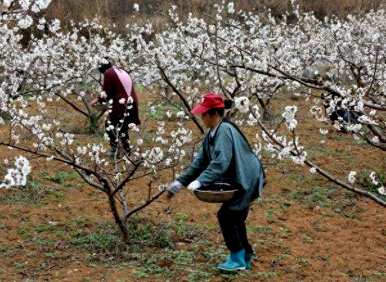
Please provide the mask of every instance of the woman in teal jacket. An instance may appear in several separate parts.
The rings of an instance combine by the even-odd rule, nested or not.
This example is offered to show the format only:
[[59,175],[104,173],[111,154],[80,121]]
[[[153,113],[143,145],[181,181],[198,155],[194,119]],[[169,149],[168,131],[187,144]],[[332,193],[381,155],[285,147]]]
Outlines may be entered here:
[[261,195],[264,184],[264,172],[260,161],[252,150],[246,138],[237,126],[224,118],[224,111],[225,107],[224,100],[219,94],[209,93],[204,96],[203,101],[192,110],[192,114],[200,115],[205,126],[210,129],[197,155],[192,163],[177,180],[170,184],[168,190],[171,197],[184,186],[193,191],[202,187],[209,186],[215,182],[227,182],[238,187],[239,191],[232,200],[223,204],[218,213],[219,222],[225,242],[231,254],[225,262],[218,265],[218,269],[226,271],[236,271],[250,268],[253,250],[248,241],[245,223],[251,202]]

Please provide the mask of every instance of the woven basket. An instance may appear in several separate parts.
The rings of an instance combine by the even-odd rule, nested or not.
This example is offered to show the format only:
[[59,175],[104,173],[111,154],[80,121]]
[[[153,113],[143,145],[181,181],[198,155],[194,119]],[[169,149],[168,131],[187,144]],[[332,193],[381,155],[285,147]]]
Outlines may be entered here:
[[233,198],[235,194],[238,190],[231,185],[227,183],[215,183],[209,187],[205,187],[195,190],[194,193],[197,198],[202,201],[210,203],[221,203],[229,201]]

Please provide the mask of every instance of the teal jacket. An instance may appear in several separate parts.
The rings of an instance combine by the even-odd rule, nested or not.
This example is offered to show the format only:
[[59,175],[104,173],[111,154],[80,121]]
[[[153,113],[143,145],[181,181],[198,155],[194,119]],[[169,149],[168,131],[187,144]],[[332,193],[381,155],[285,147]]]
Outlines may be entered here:
[[226,204],[230,210],[242,210],[249,207],[250,203],[262,194],[264,183],[264,175],[263,168],[260,161],[251,149],[247,141],[235,126],[224,120],[218,127],[215,134],[212,138],[210,133],[207,134],[199,151],[192,163],[182,174],[177,180],[181,182],[184,186],[188,186],[192,181],[197,180],[205,187],[217,181],[228,181],[237,185],[241,190],[235,198]]

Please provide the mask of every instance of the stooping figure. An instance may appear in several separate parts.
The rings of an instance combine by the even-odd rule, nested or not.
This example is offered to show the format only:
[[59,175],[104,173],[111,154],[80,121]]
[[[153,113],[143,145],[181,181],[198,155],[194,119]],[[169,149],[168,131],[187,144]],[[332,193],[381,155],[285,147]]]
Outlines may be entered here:
[[224,118],[225,103],[223,97],[214,93],[209,93],[204,96],[203,101],[192,110],[192,114],[200,116],[205,127],[209,128],[209,132],[206,136],[197,155],[191,164],[167,189],[170,198],[185,186],[191,191],[208,187],[216,182],[223,182],[228,183],[239,189],[230,201],[223,203],[217,215],[220,227],[227,247],[230,251],[230,255],[225,262],[218,265],[218,269],[224,271],[235,271],[249,269],[254,252],[248,241],[245,222],[247,218],[251,202],[261,195],[264,184],[264,172],[261,162],[254,153],[246,138],[236,125]]
[[108,135],[111,147],[111,157],[115,156],[118,148],[125,149],[126,153],[130,153],[129,136],[128,132],[130,124],[140,125],[138,106],[138,98],[134,88],[134,84],[129,74],[125,71],[115,66],[108,62],[100,65],[98,69],[104,76],[103,83],[103,90],[105,95],[100,97],[92,102],[92,106],[98,103],[106,104],[109,106],[108,115],[105,126],[107,135]]

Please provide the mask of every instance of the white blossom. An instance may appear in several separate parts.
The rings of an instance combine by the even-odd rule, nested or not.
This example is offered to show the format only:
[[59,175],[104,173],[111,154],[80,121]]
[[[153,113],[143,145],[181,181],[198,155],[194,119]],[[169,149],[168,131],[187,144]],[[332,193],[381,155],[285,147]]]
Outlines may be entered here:
[[297,121],[295,118],[296,113],[297,111],[297,107],[295,106],[287,106],[286,105],[285,110],[282,115],[282,116],[285,120],[287,126],[289,130],[292,130],[296,128],[297,126]]
[[315,174],[317,171],[318,170],[314,167],[311,167],[310,170],[309,170],[311,174]]
[[22,9],[24,10],[28,10],[31,4],[31,0],[19,0],[19,3]]
[[348,181],[350,184],[354,184],[356,181],[357,172],[353,171],[351,171],[348,176]]
[[138,146],[142,146],[144,142],[143,139],[137,139],[137,144]]
[[14,187],[22,187],[27,185],[27,178],[31,171],[29,160],[22,156],[20,156],[15,159],[15,168],[8,169],[3,181],[1,182],[0,183],[0,188],[6,188],[6,189]]
[[234,2],[229,2],[228,5],[228,13],[231,14],[235,13],[235,11]]
[[30,27],[33,23],[33,19],[28,15],[27,15],[23,17],[18,21],[18,26],[22,29],[26,29]]
[[185,118],[186,116],[185,112],[184,111],[180,111],[176,113],[176,117],[182,119],[180,118]]
[[165,161],[165,164],[166,166],[170,166],[172,162],[172,159],[171,158],[167,158]]
[[60,20],[56,19],[54,20],[53,20],[49,26],[49,30],[53,33],[55,33],[59,31],[61,27],[60,24],[61,26]]
[[348,125],[347,126],[347,130],[350,131],[354,132],[358,132],[362,129],[362,125],[360,124],[350,124]]
[[236,97],[235,100],[235,106],[239,111],[243,113],[247,113],[249,110],[250,103],[248,98],[246,97]]
[[372,183],[377,186],[378,184],[379,186],[379,181],[378,181],[376,173],[373,171],[372,171],[369,176],[371,180]]
[[39,7],[40,10],[44,10],[44,9],[48,8],[48,7],[52,0],[38,0],[34,2],[36,3],[35,4]]
[[14,0],[3,0],[3,4],[4,8],[9,8]]
[[378,136],[374,136],[371,140],[371,142],[375,143],[379,143],[380,141],[379,137]]
[[100,98],[105,99],[107,98],[107,95],[105,91],[102,91],[100,95]]

